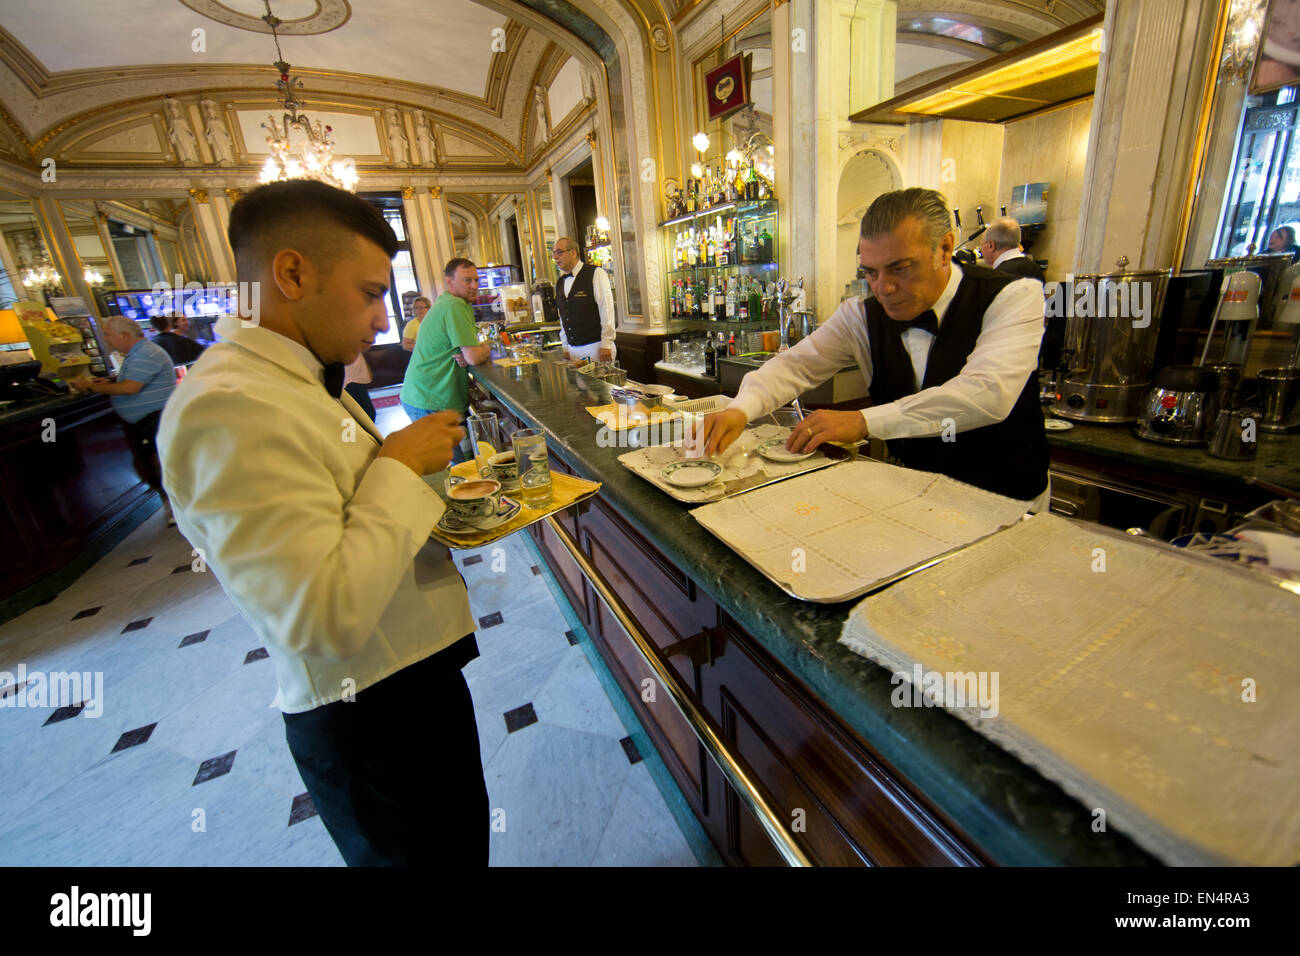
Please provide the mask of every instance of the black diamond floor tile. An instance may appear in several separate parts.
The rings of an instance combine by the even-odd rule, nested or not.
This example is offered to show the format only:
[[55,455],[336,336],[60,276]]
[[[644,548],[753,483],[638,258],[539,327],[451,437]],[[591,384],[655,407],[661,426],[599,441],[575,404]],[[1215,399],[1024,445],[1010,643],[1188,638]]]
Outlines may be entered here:
[[147,557],[138,558],[128,563],[128,567],[132,567],[143,564],[151,560],[151,556],[145,556]]
[[571,646],[576,646],[578,643],[578,638],[573,630],[566,630],[565,636]]
[[642,758],[632,738],[630,736],[622,739],[620,742],[627,757],[630,764],[634,765],[642,760]]
[[102,609],[102,606],[98,606],[93,608],[89,608],[78,612],[71,620],[77,620],[95,615]]
[[482,555],[472,555],[464,559],[463,566],[470,566],[475,565],[483,561]]
[[110,753],[115,753],[147,742],[157,725],[156,721],[155,723],[123,733]]
[[10,683],[0,687],[0,700],[1,700],[18,693],[27,685],[28,681],[24,680],[23,682],[16,684]]
[[531,702],[503,714],[508,733],[512,733],[537,722],[538,718]]
[[259,647],[247,653],[243,664],[248,664],[260,660],[268,658],[269,654],[265,648]]
[[541,575],[541,570],[537,565],[533,565],[530,570],[533,575]]
[[200,767],[192,785],[196,785],[229,773],[233,765],[237,751],[231,751],[223,755],[205,760]]
[[297,796],[293,799],[288,827],[319,814],[309,793],[304,793]]
[[46,726],[76,717],[80,714],[86,705],[86,701],[79,704],[62,707],[55,710],[42,726]]
[[484,629],[499,625],[504,622],[502,612],[497,611],[479,618],[479,627]]
[[209,636],[210,630],[204,630],[202,631],[193,633],[188,635],[183,638],[179,646],[181,648],[204,641]]
[[170,574],[175,574],[185,572],[191,570],[191,564],[184,564],[175,567]]
[[152,617],[141,619],[128,623],[122,630],[123,634],[145,628],[151,623]]

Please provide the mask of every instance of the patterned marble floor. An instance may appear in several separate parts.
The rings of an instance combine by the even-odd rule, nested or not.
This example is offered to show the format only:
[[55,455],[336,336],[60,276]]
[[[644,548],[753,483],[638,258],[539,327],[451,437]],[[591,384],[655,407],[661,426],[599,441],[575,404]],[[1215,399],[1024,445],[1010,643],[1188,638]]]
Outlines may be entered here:
[[[275,673],[260,642],[209,573],[192,572],[190,545],[158,513],[54,600],[0,627],[0,670],[103,672],[102,715],[90,717],[95,707],[0,707],[0,865],[212,865],[333,866],[343,862],[311,805],[285,743],[282,719],[272,708]],[[694,866],[696,860],[568,626],[526,544],[517,535],[477,552],[456,553],[469,588],[482,656],[464,669],[475,702],[490,802],[505,830],[491,834],[492,865]]]

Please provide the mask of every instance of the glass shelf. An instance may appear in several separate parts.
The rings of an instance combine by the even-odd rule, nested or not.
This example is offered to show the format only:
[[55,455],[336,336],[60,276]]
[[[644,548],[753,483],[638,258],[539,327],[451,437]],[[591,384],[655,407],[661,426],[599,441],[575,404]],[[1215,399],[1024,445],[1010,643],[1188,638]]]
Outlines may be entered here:
[[776,270],[778,263],[772,262],[731,264],[723,266],[689,266],[685,268],[670,270],[668,275],[673,277],[682,276],[692,276],[704,273],[716,273],[731,270]]
[[778,199],[766,199],[764,200],[744,200],[727,203],[683,215],[660,223],[661,227],[690,224],[697,220],[712,217],[726,212],[733,211],[739,216],[763,215],[768,213],[775,214],[778,207]]

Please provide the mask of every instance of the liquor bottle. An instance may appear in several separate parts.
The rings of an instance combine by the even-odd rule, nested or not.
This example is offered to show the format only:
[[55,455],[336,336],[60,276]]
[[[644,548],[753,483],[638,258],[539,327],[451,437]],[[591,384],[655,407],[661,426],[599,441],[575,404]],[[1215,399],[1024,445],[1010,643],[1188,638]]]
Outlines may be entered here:
[[723,168],[720,164],[717,168],[715,179],[717,194],[717,205],[721,205],[725,204],[727,200],[726,187],[726,177]]
[[748,164],[745,174],[745,198],[750,201],[757,201],[760,197],[760,190],[757,173],[751,159]]
[[737,299],[734,284],[734,280],[728,280],[725,298],[725,315],[728,322],[736,320]]
[[717,253],[715,237],[712,229],[708,229],[708,235],[705,265],[712,266],[716,264],[716,257]]
[[751,322],[762,322],[762,317],[761,310],[762,306],[759,285],[756,281],[751,280],[748,299],[748,317]]
[[765,262],[769,262],[773,261],[772,236],[767,230],[765,225],[759,236],[759,247],[761,260]]
[[713,288],[713,316],[714,320],[720,322],[725,321],[725,295],[722,289],[720,278],[715,284]]
[[735,337],[735,333],[733,330],[730,334],[728,345],[728,356],[734,356],[737,354]]
[[707,377],[717,377],[717,350],[712,336],[707,336],[704,351],[704,363],[705,361],[704,373]]
[[687,180],[685,195],[686,212],[689,214],[694,213],[696,209],[696,202],[695,179],[692,177]]
[[744,171],[742,167],[738,165],[735,171],[735,175],[731,178],[732,188],[738,202],[744,200],[748,199],[745,180]]
[[698,282],[696,288],[697,311],[695,317],[699,320],[704,320],[708,318],[711,311],[711,303],[708,299],[708,290],[706,286],[703,282]]

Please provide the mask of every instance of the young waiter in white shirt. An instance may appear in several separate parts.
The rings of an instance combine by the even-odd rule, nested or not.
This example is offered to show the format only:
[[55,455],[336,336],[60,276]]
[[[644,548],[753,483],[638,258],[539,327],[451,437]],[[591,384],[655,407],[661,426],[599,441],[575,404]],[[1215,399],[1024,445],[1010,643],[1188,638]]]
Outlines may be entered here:
[[987,490],[1032,503],[1032,511],[1048,506],[1048,453],[1038,395],[1037,358],[1043,331],[1043,296],[1040,282],[977,266],[964,269],[951,261],[955,242],[946,199],[937,191],[914,188],[887,193],[872,203],[862,220],[859,253],[873,297],[846,301],[818,331],[746,376],[730,408],[706,417],[701,430],[706,454],[725,450],[749,422],[796,398],[846,367],[857,364],[866,378],[873,406],[862,411],[815,411],[796,427],[787,443],[793,451],[809,451],[828,441],[856,441],[871,435],[888,440],[891,454],[907,466],[940,473]]
[[478,655],[466,588],[446,549],[428,539],[445,506],[421,476],[444,469],[463,434],[452,411],[433,414],[384,438],[342,387],[342,369],[389,327],[385,304],[396,237],[373,206],[346,192],[301,179],[259,187],[231,210],[229,237],[240,281],[253,282],[260,313],[254,321],[227,316],[218,325],[221,341],[208,349],[167,405],[158,436],[165,482],[181,529],[263,641],[274,663],[289,747],[318,812],[348,865],[487,865],[489,813],[472,702],[460,668]]

